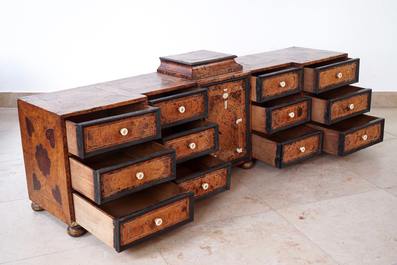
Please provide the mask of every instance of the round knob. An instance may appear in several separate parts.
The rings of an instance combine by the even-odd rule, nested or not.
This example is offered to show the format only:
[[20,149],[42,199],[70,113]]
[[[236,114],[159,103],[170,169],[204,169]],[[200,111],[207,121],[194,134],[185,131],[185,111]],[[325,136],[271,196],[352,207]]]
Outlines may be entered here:
[[336,75],[338,79],[339,78],[343,78],[341,77],[343,76],[341,72],[340,72]]
[[348,105],[349,109],[353,110],[354,108],[354,104],[350,104]]
[[228,93],[224,93],[223,96],[224,99],[227,99],[228,97]]
[[127,128],[123,128],[120,130],[120,134],[123,136],[126,136],[128,133],[128,129]]
[[209,184],[207,183],[203,183],[202,186],[203,189],[206,190],[209,188]]
[[285,87],[286,85],[285,81],[283,81],[279,83],[280,88],[281,87]]
[[184,113],[186,109],[185,108],[184,106],[182,106],[178,107],[179,114],[180,113]]
[[367,138],[367,135],[363,135],[362,138],[364,141],[367,140],[368,136]]
[[305,147],[301,147],[299,148],[302,153],[306,152],[305,151]]
[[144,175],[144,173],[142,172],[137,172],[136,174],[136,178],[139,180],[143,179]]
[[290,118],[294,118],[295,115],[294,112],[290,112],[288,115]]
[[189,143],[189,145],[188,145],[190,149],[195,149],[196,148],[196,144],[194,143]]
[[156,226],[158,226],[162,225],[163,221],[161,218],[156,218],[154,222],[155,222]]

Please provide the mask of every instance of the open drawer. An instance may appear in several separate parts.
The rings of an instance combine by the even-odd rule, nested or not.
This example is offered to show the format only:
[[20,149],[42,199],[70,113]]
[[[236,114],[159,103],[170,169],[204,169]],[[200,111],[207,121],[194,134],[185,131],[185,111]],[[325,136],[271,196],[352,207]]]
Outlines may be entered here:
[[344,156],[373,145],[383,141],[384,131],[384,119],[367,115],[361,115],[356,117],[350,118],[328,126],[312,122],[305,124],[305,125],[318,130],[324,131],[323,149],[324,152],[340,156]]
[[98,204],[101,204],[128,194],[171,180],[175,179],[175,150],[167,148],[156,142],[148,142],[129,147],[84,159],[80,159],[73,157],[69,157],[70,167],[70,171],[73,189],[78,191],[88,198],[94,201]]
[[176,171],[176,178],[175,182],[181,187],[194,192],[195,200],[200,200],[214,195],[230,189],[231,166],[231,162],[227,162],[207,154],[206,156],[200,157],[193,160],[178,164]]
[[139,143],[160,138],[161,134],[160,123],[160,109],[148,106],[143,103],[138,103],[90,113],[77,116],[71,117],[66,120],[66,129],[68,152],[74,155],[83,158]]
[[315,93],[316,94],[342,86],[358,82],[359,78],[359,59],[342,58],[333,60],[305,66],[303,74],[303,90],[307,92]]
[[371,99],[371,90],[353,86],[345,86],[332,90],[316,95],[310,96],[312,100],[311,120],[320,123],[329,125],[342,120],[365,113],[370,111]]
[[193,221],[194,203],[194,196],[193,192],[188,191],[171,182],[167,182],[149,188],[139,192],[125,196],[102,205],[98,206],[76,193],[73,193],[73,197],[76,222],[109,246],[120,252],[130,247],[155,237],[187,223]]
[[208,116],[208,98],[207,89],[189,88],[160,94],[149,97],[149,104],[154,107],[159,107],[161,111],[161,124],[162,128],[164,128],[188,122],[199,119],[204,118]]
[[323,135],[323,131],[310,128],[303,125],[300,125],[295,127],[281,131],[271,135],[269,135],[254,131],[252,135],[252,143],[253,157],[278,168],[282,168],[317,155],[321,153],[322,139]]

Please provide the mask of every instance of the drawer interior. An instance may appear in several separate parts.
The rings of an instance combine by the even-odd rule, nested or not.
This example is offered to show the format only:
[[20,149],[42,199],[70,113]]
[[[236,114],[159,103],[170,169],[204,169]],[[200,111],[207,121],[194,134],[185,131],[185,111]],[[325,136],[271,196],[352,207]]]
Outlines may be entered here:
[[315,124],[321,126],[334,131],[341,132],[357,127],[364,126],[368,123],[370,122],[378,119],[378,117],[375,117],[367,115],[359,115],[361,116],[354,117],[344,120],[338,122],[328,126],[320,125],[322,124],[314,123]]
[[292,140],[294,139],[313,132],[317,131],[317,130],[301,125],[291,128],[277,132],[271,135],[255,131],[253,133],[264,138],[266,138],[271,141],[278,143],[282,143],[286,141]]
[[200,157],[193,160],[182,163],[177,165],[176,172],[176,178],[182,178],[189,175],[194,173],[212,168],[225,163],[226,162],[218,158],[209,155],[205,155],[207,156]]
[[162,132],[162,138],[164,138],[168,136],[186,131],[197,129],[204,126],[213,125],[214,123],[202,120],[198,120],[196,121],[195,121],[187,123],[180,125],[175,126],[168,128],[163,129]]
[[280,105],[289,104],[293,103],[293,101],[302,99],[303,97],[300,95],[289,95],[291,96],[287,96],[280,98],[276,99],[261,103],[257,102],[252,102],[252,105],[261,107],[266,108],[274,107]]
[[[165,92],[153,95],[148,96],[149,101],[150,100],[161,99],[167,100],[164,98],[170,97],[174,98],[178,96],[178,95],[183,96],[185,93],[199,90],[199,88],[197,87],[189,87],[191,88],[187,88],[170,91]],[[206,89],[202,89],[200,90],[204,90]]]
[[344,86],[337,89],[330,90],[317,95],[314,97],[325,100],[329,100],[340,97],[348,95],[352,93],[354,93],[365,89],[363,88],[352,86]]
[[264,71],[253,73],[252,74],[253,77],[257,77],[261,75],[264,75],[273,73],[278,72],[283,70],[296,69],[296,67],[292,66],[284,66],[286,67],[282,67],[275,69]]
[[335,63],[338,63],[350,60],[353,58],[344,57],[346,58],[340,58],[332,60],[330,60],[318,63],[307,65],[303,66],[306,68],[316,68],[324,66],[328,66]]

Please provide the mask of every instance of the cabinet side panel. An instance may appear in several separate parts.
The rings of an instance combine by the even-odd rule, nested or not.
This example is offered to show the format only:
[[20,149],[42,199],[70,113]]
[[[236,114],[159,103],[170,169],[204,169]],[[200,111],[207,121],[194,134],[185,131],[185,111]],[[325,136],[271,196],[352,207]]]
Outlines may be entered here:
[[277,143],[273,142],[272,141],[257,135],[253,133],[252,136],[252,146],[253,158],[255,158],[273,166],[276,166],[277,150]]

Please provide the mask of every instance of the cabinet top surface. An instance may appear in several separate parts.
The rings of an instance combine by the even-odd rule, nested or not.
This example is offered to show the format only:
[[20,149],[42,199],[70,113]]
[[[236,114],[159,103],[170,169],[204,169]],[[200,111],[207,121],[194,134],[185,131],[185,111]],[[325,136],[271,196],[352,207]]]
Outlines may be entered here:
[[162,57],[160,57],[161,62],[162,61],[168,61],[186,65],[193,66],[214,62],[230,59],[236,58],[238,56],[234,55],[216,52],[205,50],[199,50],[197,51],[180,54]]

